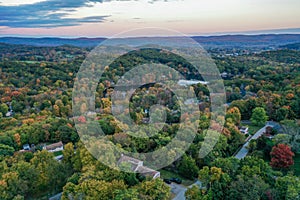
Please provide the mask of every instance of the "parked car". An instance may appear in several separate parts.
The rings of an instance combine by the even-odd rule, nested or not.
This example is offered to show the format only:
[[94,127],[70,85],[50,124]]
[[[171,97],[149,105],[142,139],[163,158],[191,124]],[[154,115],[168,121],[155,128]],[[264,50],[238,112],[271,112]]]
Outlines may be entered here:
[[164,182],[168,184],[171,184],[171,180],[169,179],[163,179]]
[[182,182],[183,181],[179,178],[174,178],[174,177],[169,180],[178,184],[181,184]]

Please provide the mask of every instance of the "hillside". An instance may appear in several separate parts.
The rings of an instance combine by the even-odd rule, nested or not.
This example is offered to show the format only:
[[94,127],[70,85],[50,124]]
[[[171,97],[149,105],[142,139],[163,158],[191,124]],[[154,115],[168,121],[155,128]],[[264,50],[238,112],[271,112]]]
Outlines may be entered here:
[[[298,43],[300,42],[300,34],[278,34],[280,35],[272,34],[267,34],[265,35],[234,35],[212,36],[193,36],[192,38],[194,39],[205,47],[211,48],[222,47],[231,48],[229,47],[242,48],[269,48],[276,47],[289,44]],[[93,47],[99,44],[105,40],[105,38],[32,38],[10,37],[0,37],[0,42],[4,43],[13,44],[19,44],[37,46],[54,46],[69,45],[81,47]]]

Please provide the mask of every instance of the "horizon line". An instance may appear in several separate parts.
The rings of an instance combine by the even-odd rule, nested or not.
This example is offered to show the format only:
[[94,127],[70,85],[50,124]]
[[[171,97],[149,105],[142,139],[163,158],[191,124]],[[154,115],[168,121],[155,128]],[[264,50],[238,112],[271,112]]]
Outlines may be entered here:
[[[178,35],[169,35],[171,36],[163,35],[148,35],[134,36],[130,36],[118,37],[121,38],[141,38],[162,37],[185,37],[183,36],[190,37],[198,37],[231,36],[248,36],[269,35],[299,35],[300,33],[300,28],[283,28],[281,29],[257,30],[243,31],[224,32],[202,33],[193,33]],[[51,38],[72,39],[94,39],[105,38],[103,39],[114,38],[115,33],[110,36],[85,36],[87,35],[79,36],[75,36],[53,35],[33,35],[11,34],[7,34],[1,35],[0,33],[0,38],[10,37],[19,38],[35,38],[39,39],[44,38]]]

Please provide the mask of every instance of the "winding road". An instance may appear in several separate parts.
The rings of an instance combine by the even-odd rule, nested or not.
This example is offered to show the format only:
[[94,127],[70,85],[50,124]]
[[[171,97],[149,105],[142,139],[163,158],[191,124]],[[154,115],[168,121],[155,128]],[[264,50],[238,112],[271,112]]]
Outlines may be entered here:
[[[267,122],[265,126],[259,130],[245,143],[241,149],[234,157],[240,160],[246,157],[249,151],[248,152],[248,148],[247,148],[251,140],[256,140],[261,136],[263,135],[265,131],[268,126],[273,127],[278,126],[278,124],[274,122]],[[176,196],[172,199],[175,200],[185,200],[185,192],[186,192],[188,188],[190,188],[194,185],[200,185],[201,187],[201,183],[202,182],[198,181],[193,184],[187,187],[185,187],[185,186],[172,183],[171,186],[171,190]]]
[[172,199],[175,200],[183,200],[187,199],[185,197],[185,192],[186,192],[188,188],[190,188],[194,185],[196,185],[200,187],[201,187],[202,183],[199,180],[197,181],[193,184],[187,187],[173,183],[171,185],[172,194],[173,193],[177,195]]
[[266,129],[266,127],[271,126],[269,127],[274,127],[275,125],[275,123],[269,122],[267,122],[265,126],[259,130],[245,143],[241,149],[235,156],[235,158],[239,159],[240,160],[246,157],[248,153],[249,152],[247,147],[248,147],[251,140],[255,140],[259,138],[261,136],[262,136]]

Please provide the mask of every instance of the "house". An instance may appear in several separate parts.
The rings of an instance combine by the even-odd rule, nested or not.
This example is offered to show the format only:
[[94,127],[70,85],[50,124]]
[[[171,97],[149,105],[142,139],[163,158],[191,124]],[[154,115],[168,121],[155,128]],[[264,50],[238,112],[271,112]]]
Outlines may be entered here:
[[23,144],[23,150],[27,151],[31,150],[30,145],[29,144],[25,144],[24,146]]
[[138,166],[135,170],[136,173],[139,173],[143,175],[149,177],[153,177],[151,178],[155,179],[160,177],[160,172],[157,171],[144,166]]
[[150,118],[143,118],[142,121],[143,124],[149,124],[150,122]]
[[47,150],[49,152],[56,152],[64,150],[63,144],[60,140],[60,142],[45,146],[44,147],[43,149]]
[[227,78],[228,77],[228,73],[227,72],[223,72],[222,74],[221,72],[221,77],[223,78]]
[[13,115],[13,111],[9,111],[4,115],[7,117],[12,117]]
[[248,131],[248,127],[242,126],[244,127],[242,127],[239,129],[241,133],[245,134],[245,135],[249,133]]
[[264,133],[264,136],[270,139],[272,139],[274,136],[273,131],[273,127],[271,126],[267,126]]
[[269,126],[267,126],[265,130],[265,134],[267,135],[271,135],[273,131],[273,127]]
[[146,177],[153,177],[151,178],[155,179],[160,177],[160,172],[157,171],[144,166],[143,165],[143,161],[127,156],[122,154],[118,162],[118,166],[119,165],[124,162],[130,163],[131,165],[131,170],[136,173],[138,173]]

